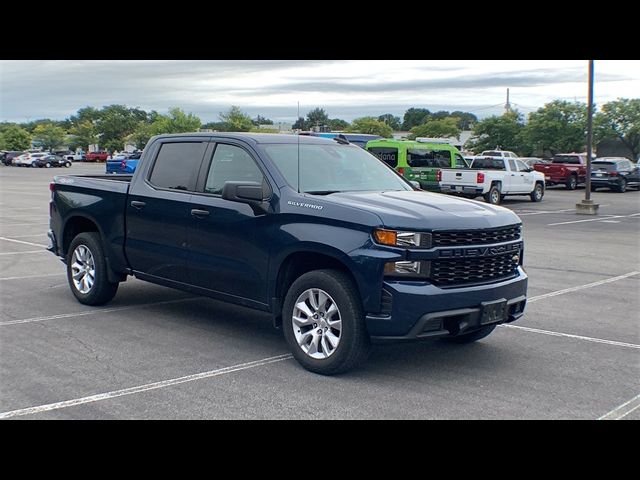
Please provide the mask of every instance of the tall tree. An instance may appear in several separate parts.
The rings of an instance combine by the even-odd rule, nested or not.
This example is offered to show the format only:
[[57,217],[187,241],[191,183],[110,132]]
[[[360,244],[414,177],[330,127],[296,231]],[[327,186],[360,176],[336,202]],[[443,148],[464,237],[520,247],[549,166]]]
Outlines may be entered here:
[[309,127],[307,123],[303,117],[299,117],[296,121],[292,126],[293,131],[294,130],[300,130],[304,131],[309,129]]
[[66,133],[64,129],[53,124],[40,124],[34,129],[33,136],[34,141],[38,141],[44,150],[51,150],[64,144]]
[[476,115],[468,112],[459,111],[455,111],[451,113],[452,117],[458,118],[458,127],[462,130],[470,130],[474,124],[478,122]]
[[73,136],[69,146],[74,149],[80,147],[85,150],[88,149],[89,145],[97,144],[99,140],[97,129],[94,123],[89,120],[85,120],[71,127],[70,132]]
[[187,114],[179,108],[173,108],[169,110],[169,115],[159,115],[155,121],[151,125],[151,132],[155,135],[159,134],[197,132],[201,126],[201,120],[196,116],[191,113]]
[[100,143],[101,147],[109,151],[119,150],[123,148],[127,137],[133,133],[138,126],[139,122],[147,120],[147,114],[142,110],[135,108],[129,108],[124,105],[110,105],[102,109],[100,118],[96,122],[97,131],[100,138]]
[[448,117],[446,118],[430,120],[424,124],[412,128],[410,138],[423,137],[432,137],[436,138],[453,137],[458,137],[461,131],[457,124],[459,120],[455,117]]
[[617,100],[609,102],[603,105],[601,111],[596,114],[594,120],[594,135],[598,141],[609,139],[616,139],[620,141],[629,149],[633,156],[634,161],[638,160],[640,153],[640,99],[625,99],[621,98]]
[[325,126],[329,124],[329,118],[327,114],[324,109],[320,108],[316,108],[307,113],[307,118],[306,123],[309,128],[317,126]]
[[31,134],[25,129],[13,124],[3,125],[2,129],[0,129],[0,150],[13,150],[17,151],[21,150],[25,150],[29,148],[31,144]]
[[515,152],[521,154],[523,147],[521,134],[524,127],[522,115],[517,110],[500,116],[494,116],[486,118],[476,124],[473,130],[474,138],[467,144],[467,148],[477,152],[498,148]]
[[254,119],[252,121],[255,126],[264,125],[273,125],[274,123],[273,121],[260,115],[259,115]]
[[360,118],[354,119],[349,129],[349,132],[378,135],[387,138],[392,137],[393,132],[391,128],[385,123],[376,119],[375,117],[364,117]]
[[342,119],[329,119],[329,128],[333,131],[339,131],[344,130],[349,127],[349,123],[346,121]]
[[381,115],[376,119],[383,122],[393,129],[392,130],[396,131],[400,130],[401,126],[401,123],[400,118],[389,113]]
[[226,112],[221,112],[219,115],[220,119],[227,124],[227,131],[234,132],[249,132],[253,126],[253,123],[250,116],[246,114],[237,106],[233,106]]
[[541,108],[529,115],[528,122],[522,133],[523,143],[526,143],[530,150],[542,155],[549,154],[553,155],[558,153],[584,151],[586,139],[586,123],[587,109],[585,103],[571,102],[557,100],[546,104]]
[[429,110],[425,108],[414,108],[410,108],[404,113],[402,127],[403,130],[409,130],[415,126],[421,125],[427,121],[431,114]]

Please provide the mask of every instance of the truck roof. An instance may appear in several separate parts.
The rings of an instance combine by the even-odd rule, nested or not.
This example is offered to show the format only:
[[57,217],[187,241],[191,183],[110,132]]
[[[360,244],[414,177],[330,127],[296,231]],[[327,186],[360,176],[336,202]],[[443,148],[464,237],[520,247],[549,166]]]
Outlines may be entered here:
[[333,139],[312,136],[289,134],[274,134],[264,133],[242,132],[195,132],[193,133],[167,134],[158,135],[149,140],[161,138],[199,137],[210,138],[233,138],[250,142],[256,144],[272,144],[276,143],[283,144],[295,144],[299,142],[301,144],[337,144]]

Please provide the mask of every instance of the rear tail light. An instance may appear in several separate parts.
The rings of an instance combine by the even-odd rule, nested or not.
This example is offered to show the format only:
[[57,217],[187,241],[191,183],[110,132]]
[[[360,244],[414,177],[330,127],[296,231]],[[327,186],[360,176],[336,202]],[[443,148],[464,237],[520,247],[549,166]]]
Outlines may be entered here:
[[439,183],[442,179],[442,172],[441,170],[437,170],[436,173],[436,179]]
[[485,176],[483,172],[478,172],[477,175],[477,183],[480,184],[484,183],[485,179]]
[[126,168],[127,164],[126,160],[122,160],[121,163],[121,168],[124,169]]
[[404,171],[405,171],[404,167],[399,167],[397,170],[399,174],[404,175]]
[[52,192],[56,191],[55,190],[55,184],[56,186],[55,182],[50,182],[49,186],[49,190]]
[[618,174],[618,172],[616,171],[612,171],[610,172],[609,172],[611,176],[617,176]]

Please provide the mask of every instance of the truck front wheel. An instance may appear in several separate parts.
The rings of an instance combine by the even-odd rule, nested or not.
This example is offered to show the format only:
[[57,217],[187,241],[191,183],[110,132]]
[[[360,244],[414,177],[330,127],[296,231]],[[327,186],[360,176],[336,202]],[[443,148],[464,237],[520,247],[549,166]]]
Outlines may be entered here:
[[543,184],[537,183],[539,184],[536,184],[530,196],[532,202],[540,202],[542,199],[544,195],[544,189],[542,185]]
[[486,202],[491,204],[496,205],[500,204],[502,198],[500,190],[497,186],[493,185],[490,189],[488,193],[484,195],[484,198]]
[[456,336],[450,337],[442,337],[442,340],[452,343],[463,344],[474,342],[483,338],[489,335],[496,327],[496,325],[489,325],[481,328],[473,332]]
[[288,290],[283,307],[283,329],[285,338],[295,359],[307,370],[324,375],[331,375],[345,372],[354,368],[366,360],[370,349],[370,339],[365,325],[364,314],[356,287],[348,276],[341,271],[327,269],[308,272],[298,278]]
[[67,256],[67,278],[72,292],[79,302],[83,304],[95,306],[107,303],[115,296],[119,284],[109,282],[108,277],[106,260],[101,243],[100,235],[96,232],[84,232],[77,235],[71,242]]

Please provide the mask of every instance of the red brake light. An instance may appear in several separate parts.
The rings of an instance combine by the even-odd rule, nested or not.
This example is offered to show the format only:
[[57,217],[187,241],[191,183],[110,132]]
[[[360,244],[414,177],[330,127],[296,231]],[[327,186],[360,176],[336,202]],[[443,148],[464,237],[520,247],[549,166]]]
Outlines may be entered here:
[[485,176],[483,172],[477,172],[477,183],[480,184],[484,183],[485,179]]
[[397,170],[399,174],[404,175],[404,169],[405,171],[404,167],[399,167]]
[[437,170],[436,173],[436,179],[439,183],[442,179],[442,172],[441,170]]
[[616,171],[611,171],[610,174],[612,176],[617,176],[618,174],[618,172]]
[[55,190],[55,184],[56,186],[55,182],[50,182],[49,186],[49,190],[52,192],[56,191]]
[[127,164],[126,160],[122,160],[121,163],[121,168],[125,169]]

